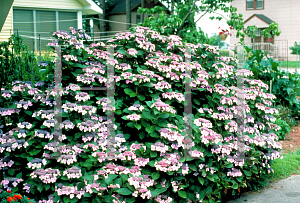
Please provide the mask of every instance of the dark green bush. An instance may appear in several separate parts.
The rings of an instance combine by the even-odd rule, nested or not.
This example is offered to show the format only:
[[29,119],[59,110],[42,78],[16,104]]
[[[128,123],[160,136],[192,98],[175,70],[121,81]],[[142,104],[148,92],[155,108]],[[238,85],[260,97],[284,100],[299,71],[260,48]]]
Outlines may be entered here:
[[245,67],[247,70],[251,70],[256,78],[262,81],[270,86],[270,80],[272,80],[272,92],[276,97],[274,105],[281,105],[287,108],[291,109],[291,114],[293,119],[299,120],[300,101],[295,98],[299,94],[300,88],[300,74],[295,72],[296,73],[291,73],[284,70],[280,69],[280,63],[271,58],[266,55],[266,53],[261,50],[253,50],[249,47],[245,46],[247,53],[247,59],[245,63]]
[[12,82],[17,80],[22,81],[32,81],[30,82],[38,81],[42,81],[46,78],[39,73],[40,68],[40,64],[37,56],[29,50],[25,44],[23,44],[21,36],[16,35],[12,35],[7,42],[1,42],[0,45],[0,88],[5,87],[12,88]]

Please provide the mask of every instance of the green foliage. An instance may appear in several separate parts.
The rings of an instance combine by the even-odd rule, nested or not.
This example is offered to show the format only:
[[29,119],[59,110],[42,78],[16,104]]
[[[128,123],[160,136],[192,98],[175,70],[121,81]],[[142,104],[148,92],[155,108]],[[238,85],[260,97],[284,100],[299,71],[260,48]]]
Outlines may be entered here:
[[248,56],[245,62],[245,68],[252,71],[256,78],[263,81],[270,86],[270,80],[272,80],[272,94],[276,95],[275,104],[277,105],[279,104],[292,110],[292,117],[298,119],[299,119],[300,102],[296,97],[300,89],[300,74],[296,72],[295,73],[291,73],[284,70],[280,69],[280,64],[272,58],[267,56],[267,54],[261,50],[253,50],[249,47],[245,46],[246,51]]
[[[243,15],[236,13],[238,9],[232,6],[228,6],[225,4],[232,2],[233,0],[193,0],[161,0],[168,6],[166,7],[157,6],[150,9],[139,7],[138,11],[139,13],[158,14],[158,17],[152,16],[147,19],[139,25],[149,28],[167,36],[176,34],[181,37],[184,42],[193,43],[209,43],[208,35],[203,32],[199,26],[198,28],[196,24],[205,14],[216,14],[210,17],[211,20],[216,19],[221,21],[224,17],[227,21],[227,24],[236,30],[236,37],[240,39],[240,43],[242,44],[246,35],[252,38],[256,36],[255,32],[257,29],[257,25],[244,27],[244,22]],[[279,36],[281,32],[278,29],[278,23],[271,23],[268,28],[264,29],[263,32],[264,37]],[[230,19],[216,12],[219,8],[226,13],[230,14]],[[201,15],[198,19],[194,19],[197,14]],[[196,5],[197,2],[200,5]]]
[[225,42],[220,40],[219,35],[216,33],[214,33],[213,36],[210,37],[209,40],[208,44],[211,45],[221,47],[225,45],[226,44]]
[[[10,194],[8,191],[10,190],[6,190],[2,191],[0,188],[0,203],[17,202],[24,203],[31,203],[35,202],[33,200],[29,200],[27,196],[10,191]],[[21,199],[19,199],[17,198],[16,201],[12,198],[15,197],[17,197],[19,195],[21,195]],[[11,197],[12,199],[12,200],[10,199]]]
[[7,87],[11,88],[12,82],[16,80],[23,81],[31,81],[31,82],[44,80],[46,78],[41,75],[39,71],[40,69],[37,58],[32,52],[27,49],[27,46],[22,43],[22,38],[17,35],[13,35],[9,38],[8,42],[4,41],[0,43],[0,87]]
[[284,120],[280,118],[279,117],[276,121],[276,123],[279,127],[280,126],[281,129],[276,132],[278,133],[276,133],[279,138],[279,140],[284,140],[287,134],[288,135],[290,132],[291,128],[289,124]]
[[298,43],[296,42],[295,41],[294,46],[288,48],[293,51],[291,53],[291,54],[298,55],[300,54],[300,44],[296,44]]

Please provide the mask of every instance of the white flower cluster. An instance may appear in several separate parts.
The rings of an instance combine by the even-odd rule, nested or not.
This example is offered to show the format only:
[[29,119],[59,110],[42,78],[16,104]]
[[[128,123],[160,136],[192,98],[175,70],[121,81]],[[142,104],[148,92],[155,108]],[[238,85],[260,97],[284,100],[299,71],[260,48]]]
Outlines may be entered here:
[[194,122],[194,124],[200,127],[200,126],[208,128],[212,128],[212,123],[208,120],[201,118],[197,119],[195,119]]
[[63,122],[62,122],[59,127],[62,129],[62,128],[69,129],[73,129],[75,126],[71,121],[67,120]]
[[20,128],[25,128],[30,129],[32,126],[33,125],[27,122],[21,122],[23,123],[19,123],[16,125]]
[[225,125],[225,130],[228,130],[229,128],[229,132],[236,132],[237,131],[237,127],[238,127],[236,122],[232,120],[233,121],[231,121]]
[[183,183],[179,183],[176,179],[176,181],[172,181],[171,183],[173,188],[173,191],[176,192],[180,190],[181,190],[183,189],[179,186]]
[[69,165],[72,164],[77,161],[76,156],[77,155],[61,155],[58,159],[57,161],[61,163]]
[[75,99],[78,101],[83,101],[84,102],[90,99],[90,95],[89,94],[84,92],[81,92],[79,93],[75,96]]
[[155,104],[154,102],[150,108],[153,108],[155,106],[158,111],[161,111],[159,110],[170,112],[174,114],[176,113],[176,110],[173,110],[170,105],[167,104],[162,102],[155,102]]
[[24,102],[23,100],[18,103],[17,104],[17,108],[22,108],[23,107],[25,109],[29,108],[28,107],[33,105],[30,101]]
[[66,88],[67,92],[69,90],[75,91],[80,90],[80,86],[76,84],[71,84],[67,86]]
[[163,153],[167,152],[168,150],[168,146],[163,143],[159,142],[158,142],[153,145],[151,145],[151,150],[153,151],[157,151]]
[[49,128],[54,127],[56,123],[57,124],[58,123],[57,120],[51,119],[47,120],[46,119],[43,123],[43,125]]
[[155,199],[156,202],[161,203],[170,203],[174,200],[170,197],[166,196],[158,195]]
[[35,169],[40,169],[42,166],[43,163],[44,167],[47,163],[46,159],[43,159],[41,163],[32,163],[30,162],[27,164],[28,168]]
[[196,149],[192,151],[189,151],[189,154],[193,157],[199,157],[197,158],[201,157],[204,157],[204,154]]
[[[82,176],[81,171],[81,170],[75,167],[73,167],[69,169],[64,171],[63,173],[64,177],[65,175],[69,178],[68,179],[76,178],[80,178]],[[75,171],[72,171],[73,170]]]
[[34,112],[32,116],[33,117],[40,116],[41,114],[41,118],[45,119],[49,119],[49,120],[54,118],[54,113],[51,113],[55,111],[51,110],[47,110],[49,111],[41,110],[37,111],[39,112]]
[[56,186],[55,187],[55,191],[56,191],[58,196],[65,195],[69,195],[70,199],[72,199],[76,196],[79,200],[83,196],[85,192],[84,190],[80,191],[77,191],[77,187],[75,186],[62,186],[62,188],[61,189]]
[[137,114],[130,114],[132,115],[128,115],[127,114],[126,119],[137,121],[140,120],[141,116]]
[[100,126],[100,124],[99,123],[95,124],[93,123],[91,127],[91,125],[89,126],[84,125],[84,122],[80,123],[78,123],[77,126],[80,130],[80,131],[89,132],[93,131],[94,133]]
[[171,100],[174,98],[176,99],[180,102],[185,101],[185,98],[183,94],[182,93],[170,92],[166,92],[168,93],[164,93],[162,94],[163,98],[167,98]]
[[61,176],[60,171],[57,169],[53,169],[49,168],[47,169],[38,169],[30,174],[31,178],[37,178],[38,175],[39,177],[39,178],[43,183],[47,184],[51,183],[55,183],[57,181],[57,177],[60,176]]
[[159,82],[156,84],[151,83],[151,85],[155,87],[155,89],[158,89],[156,90],[161,89],[170,89],[171,87],[171,85],[167,82],[161,81],[163,82]]

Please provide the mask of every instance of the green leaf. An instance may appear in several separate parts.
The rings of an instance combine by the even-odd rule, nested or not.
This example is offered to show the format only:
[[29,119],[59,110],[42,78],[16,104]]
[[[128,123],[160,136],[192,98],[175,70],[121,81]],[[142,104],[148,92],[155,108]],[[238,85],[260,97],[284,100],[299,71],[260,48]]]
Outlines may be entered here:
[[39,71],[42,76],[45,72],[46,74],[46,69],[40,69]]
[[235,182],[232,186],[233,189],[238,189],[238,184]]
[[157,157],[157,152],[155,151],[150,151],[150,156],[151,158],[156,157]]
[[9,169],[8,170],[8,174],[11,176],[15,175],[14,174],[14,170],[11,168]]
[[139,100],[144,101],[145,100],[145,96],[143,95],[138,95],[137,97]]
[[20,173],[16,175],[16,179],[17,178],[21,179],[22,177],[22,172],[20,172]]
[[120,110],[116,110],[115,113],[117,115],[121,115],[122,113],[122,111]]
[[76,78],[78,74],[74,72],[71,72],[73,76],[74,75]]
[[159,178],[160,176],[159,172],[154,172],[156,173],[152,173],[151,176],[153,180],[155,180]]
[[185,191],[178,191],[178,195],[181,197],[186,199],[187,197],[187,195]]
[[146,131],[149,133],[153,133],[155,130],[155,126],[148,126],[147,128],[146,126]]
[[158,194],[160,194],[166,192],[168,188],[167,187],[164,187],[160,188],[156,188],[154,191]]
[[133,128],[135,127],[135,122],[131,122],[127,123],[127,126]]
[[154,132],[150,134],[151,137],[156,138],[160,138],[160,134],[159,136],[158,133]]
[[87,174],[82,177],[86,180],[92,180],[90,181],[94,180],[94,177],[90,175],[87,175]]
[[167,113],[163,113],[159,115],[158,118],[164,118],[165,119],[169,117],[169,114]]
[[138,51],[137,55],[143,55],[145,53],[143,51],[139,50]]
[[122,195],[130,195],[134,192],[130,191],[128,188],[121,188],[116,191],[116,192]]
[[127,54],[123,49],[119,49],[121,50],[116,51],[123,55],[127,55]]
[[139,133],[139,137],[140,139],[144,139],[145,135],[144,131],[143,131]]
[[124,89],[124,92],[131,97],[135,97],[136,95],[136,93],[130,89],[129,88],[125,88],[127,89]]
[[128,180],[129,176],[125,174],[120,174],[121,178],[124,182]]
[[114,180],[114,185],[119,184],[121,187],[122,185],[122,179],[120,178],[118,178]]
[[143,119],[142,118],[141,123],[144,127],[149,127],[150,125],[150,123]]
[[105,181],[107,184],[108,185],[112,184],[114,179],[119,176],[115,174],[109,174],[107,179],[105,179]]
[[136,123],[136,124],[133,125],[139,130],[141,129],[141,125]]
[[199,184],[200,182],[202,186],[203,185],[205,180],[203,179],[205,178],[199,177],[198,178]]
[[33,113],[32,111],[25,111],[26,114],[31,116]]

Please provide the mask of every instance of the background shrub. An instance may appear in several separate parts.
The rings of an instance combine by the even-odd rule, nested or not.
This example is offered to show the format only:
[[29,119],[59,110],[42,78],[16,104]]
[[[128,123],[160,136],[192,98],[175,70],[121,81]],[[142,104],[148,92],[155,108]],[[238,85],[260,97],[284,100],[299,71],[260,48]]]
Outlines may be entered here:
[[[12,82],[16,80],[27,81],[31,81],[31,82],[44,80],[46,76],[41,76],[40,71],[41,67],[45,66],[46,63],[51,63],[44,61],[42,57],[40,58],[30,51],[25,44],[23,44],[21,37],[13,34],[9,39],[8,42],[0,42],[0,73],[1,71],[0,80],[0,89],[3,87],[12,88]],[[42,61],[42,63],[39,62]]]
[[295,97],[299,94],[300,88],[300,74],[296,72],[295,73],[291,73],[284,70],[280,69],[280,63],[276,61],[272,58],[270,58],[261,50],[253,50],[246,46],[245,48],[247,52],[247,59],[245,62],[245,68],[252,71],[256,78],[260,80],[269,85],[270,85],[270,80],[272,80],[272,92],[276,97],[274,105],[281,105],[291,110],[292,119],[295,124],[297,119],[299,121],[300,101]]

